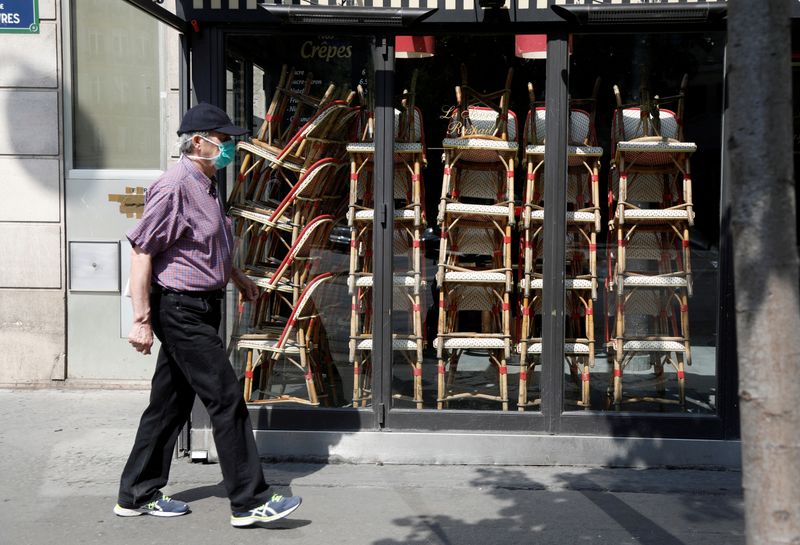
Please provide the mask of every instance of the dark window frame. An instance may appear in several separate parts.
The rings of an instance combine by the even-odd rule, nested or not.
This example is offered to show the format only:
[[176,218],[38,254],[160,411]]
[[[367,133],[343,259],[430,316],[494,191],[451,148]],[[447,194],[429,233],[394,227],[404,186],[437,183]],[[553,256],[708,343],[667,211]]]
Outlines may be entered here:
[[[589,411],[567,412],[563,410],[563,373],[560,366],[548,365],[542,369],[542,412],[445,411],[390,408],[392,357],[387,327],[376,327],[375,364],[380,371],[373,374],[373,406],[366,408],[311,409],[285,406],[249,406],[254,429],[341,431],[395,430],[460,431],[609,436],[614,437],[652,437],[720,439],[737,439],[739,435],[735,327],[733,319],[733,275],[730,251],[730,229],[724,207],[728,199],[727,177],[723,169],[721,184],[720,253],[717,365],[718,402],[716,415],[703,415]],[[284,33],[283,29],[245,26],[208,25],[202,32],[189,35],[192,58],[191,78],[195,98],[225,107],[225,42],[227,36]],[[391,43],[394,32],[376,35],[372,54],[375,61],[377,102],[376,117],[376,165],[386,180],[391,180],[392,167],[386,159],[392,156],[393,136],[391,104],[393,90],[394,58]],[[545,263],[561,263],[545,271],[546,295],[545,307],[556,311],[545,313],[545,361],[563,361],[563,343],[564,279],[563,260],[564,244],[554,243],[565,237],[548,236],[552,242],[545,249]],[[547,25],[536,29],[516,27],[507,31],[548,32],[547,107],[549,111],[564,111],[569,85],[567,38],[569,31],[608,33],[616,29],[575,28]],[[387,222],[374,230],[376,253],[375,269],[383,280],[375,283],[375,316],[387,316],[391,305],[391,258],[392,206],[391,191],[376,187],[376,204],[386,206]],[[547,116],[547,141],[563,142],[563,146],[549,146],[547,162],[560,167],[548,169],[545,184],[550,211],[566,210],[566,196],[559,180],[566,176],[567,117]],[[192,414],[193,427],[210,427],[207,414],[198,404]],[[549,218],[561,217],[547,224],[550,233],[565,234],[565,215],[549,214]],[[720,29],[718,25],[700,25],[696,31]],[[301,33],[306,34],[327,30],[304,27]],[[447,32],[467,32],[473,28],[447,28]],[[725,165],[726,150],[723,138],[722,158]]]

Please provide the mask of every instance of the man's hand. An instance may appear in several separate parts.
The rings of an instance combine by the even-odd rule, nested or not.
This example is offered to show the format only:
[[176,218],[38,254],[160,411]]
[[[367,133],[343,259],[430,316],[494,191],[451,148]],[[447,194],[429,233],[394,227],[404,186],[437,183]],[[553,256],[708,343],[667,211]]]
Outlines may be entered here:
[[253,301],[257,299],[259,295],[259,288],[250,278],[238,269],[234,268],[232,272],[232,280],[234,284],[240,292],[242,297],[245,301]]
[[147,355],[151,353],[151,348],[153,344],[153,333],[152,328],[149,322],[140,322],[134,321],[133,325],[129,334],[128,339],[129,343],[135,348],[137,352]]

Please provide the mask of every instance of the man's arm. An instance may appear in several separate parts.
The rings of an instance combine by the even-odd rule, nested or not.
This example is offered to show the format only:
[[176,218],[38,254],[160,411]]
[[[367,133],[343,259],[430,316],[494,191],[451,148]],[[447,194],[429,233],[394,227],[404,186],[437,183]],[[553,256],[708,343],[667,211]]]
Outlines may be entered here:
[[246,301],[253,301],[258,298],[259,294],[258,286],[245,274],[239,269],[234,267],[231,274],[231,278],[234,284],[239,290],[243,299]]
[[150,293],[152,266],[152,258],[138,246],[134,246],[131,255],[130,282],[130,289],[133,308],[133,324],[128,337],[129,343],[140,353],[148,355],[153,344],[153,334],[150,319],[151,315],[150,302]]

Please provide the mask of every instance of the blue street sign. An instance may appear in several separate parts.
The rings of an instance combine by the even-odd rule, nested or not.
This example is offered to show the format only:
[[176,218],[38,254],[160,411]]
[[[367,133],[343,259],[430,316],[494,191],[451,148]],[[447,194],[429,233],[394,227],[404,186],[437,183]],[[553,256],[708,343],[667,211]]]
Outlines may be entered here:
[[0,33],[39,33],[39,23],[38,0],[0,0]]

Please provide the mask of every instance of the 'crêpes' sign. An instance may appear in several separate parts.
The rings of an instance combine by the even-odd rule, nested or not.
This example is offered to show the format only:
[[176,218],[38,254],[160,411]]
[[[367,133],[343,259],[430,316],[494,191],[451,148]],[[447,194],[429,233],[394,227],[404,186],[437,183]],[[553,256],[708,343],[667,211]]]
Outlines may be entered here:
[[39,23],[38,0],[0,0],[0,33],[39,33]]

